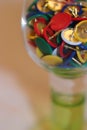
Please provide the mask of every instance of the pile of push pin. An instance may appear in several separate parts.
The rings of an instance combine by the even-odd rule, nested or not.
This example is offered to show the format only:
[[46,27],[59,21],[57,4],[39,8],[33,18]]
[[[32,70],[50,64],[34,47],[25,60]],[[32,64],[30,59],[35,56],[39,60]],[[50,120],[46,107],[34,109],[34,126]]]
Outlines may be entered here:
[[37,56],[43,61],[47,64],[51,66],[56,66],[64,68],[68,68],[85,67],[87,66],[87,3],[85,2],[78,2],[78,3],[70,1],[62,0],[34,0],[33,2],[28,8],[26,12],[26,15],[27,25],[29,29],[29,31],[27,34],[27,39],[30,45],[32,45],[35,50]]

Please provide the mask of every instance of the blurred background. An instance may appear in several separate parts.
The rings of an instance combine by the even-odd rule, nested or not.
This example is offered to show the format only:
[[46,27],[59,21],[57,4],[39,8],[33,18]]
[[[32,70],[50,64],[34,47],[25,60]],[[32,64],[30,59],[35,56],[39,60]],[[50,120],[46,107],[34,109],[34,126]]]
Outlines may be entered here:
[[24,47],[23,39],[22,35],[21,26],[21,16],[22,12],[23,0],[0,0],[0,130],[29,130],[30,126],[36,119],[38,114],[41,117],[45,115],[47,111],[49,104],[49,96],[48,77],[48,73],[44,70],[36,65],[31,59],[28,55]]

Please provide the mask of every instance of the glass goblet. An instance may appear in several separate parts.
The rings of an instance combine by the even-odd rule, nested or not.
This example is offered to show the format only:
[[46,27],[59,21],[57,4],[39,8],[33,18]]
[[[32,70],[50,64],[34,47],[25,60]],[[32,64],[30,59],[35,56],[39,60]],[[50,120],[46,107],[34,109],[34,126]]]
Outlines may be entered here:
[[[86,115],[85,110],[87,86],[86,74],[87,70],[87,15],[87,4],[86,0],[83,1],[77,0],[29,0],[24,0],[23,10],[22,15],[21,22],[23,33],[25,47],[29,55],[37,64],[46,69],[49,73],[50,80],[51,96],[51,111],[49,119],[50,124],[48,129],[51,130],[85,130]],[[44,124],[42,129],[46,129],[44,126]]]

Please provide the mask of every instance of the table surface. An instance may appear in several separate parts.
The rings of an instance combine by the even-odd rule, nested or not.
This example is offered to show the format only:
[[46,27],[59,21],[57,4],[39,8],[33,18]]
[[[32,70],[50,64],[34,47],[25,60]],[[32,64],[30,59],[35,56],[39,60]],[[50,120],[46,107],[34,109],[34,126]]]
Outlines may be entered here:
[[[48,106],[49,97],[48,80],[48,73],[44,70],[36,65],[31,59],[28,55],[24,47],[23,39],[22,35],[21,26],[21,16],[22,12],[23,0],[0,0],[0,91],[1,89],[0,103],[2,107],[0,107],[0,129],[5,130],[22,130],[21,128],[22,126],[19,124],[24,124],[25,126],[26,122],[25,120],[25,125],[24,123],[24,118],[22,121],[22,115],[27,120],[29,120],[26,116],[29,111],[25,109],[31,109],[27,107],[29,107],[30,102],[32,104],[37,108],[35,108],[36,112],[40,114],[41,112],[46,110],[44,106]],[[22,109],[23,104],[25,104],[25,99],[26,101],[26,105],[24,105],[28,108],[24,108]],[[22,113],[24,113],[22,111],[27,111],[27,113],[23,115]],[[17,119],[19,119],[18,121],[21,123],[17,124]],[[20,109],[21,113],[21,114],[18,115]],[[19,102],[22,104],[18,106]],[[12,121],[12,125],[10,125],[11,123]],[[9,116],[10,113],[10,118]],[[8,119],[8,124],[7,122]]]

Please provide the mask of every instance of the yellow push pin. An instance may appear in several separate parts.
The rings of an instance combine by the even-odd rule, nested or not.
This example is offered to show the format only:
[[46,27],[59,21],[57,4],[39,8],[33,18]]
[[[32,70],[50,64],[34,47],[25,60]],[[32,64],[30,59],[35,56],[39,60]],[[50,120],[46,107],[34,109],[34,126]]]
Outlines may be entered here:
[[77,38],[75,39],[79,39],[78,40],[84,43],[87,42],[87,20],[84,20],[80,22],[76,25],[75,29],[75,33],[74,31],[75,35],[73,35]]
[[48,0],[48,1],[47,5],[50,10],[55,11],[60,11],[65,4],[66,3],[55,0]]
[[[82,52],[78,51],[79,47],[76,47],[77,51],[76,51],[78,58],[81,63],[85,63],[86,62],[86,58],[85,57],[83,58],[81,53]],[[85,53],[84,54],[85,56]]]
[[36,54],[39,58],[43,57],[44,54],[42,53],[38,47],[36,47]]
[[42,60],[47,64],[53,66],[61,64],[63,61],[63,59],[61,57],[53,55],[49,55],[42,57]]
[[38,37],[36,33],[32,30],[32,31],[29,32],[27,36],[27,38],[33,40],[37,38]]
[[46,13],[50,11],[50,10],[47,5],[47,4],[48,3],[43,0],[39,0],[37,3],[37,9],[42,12]]

